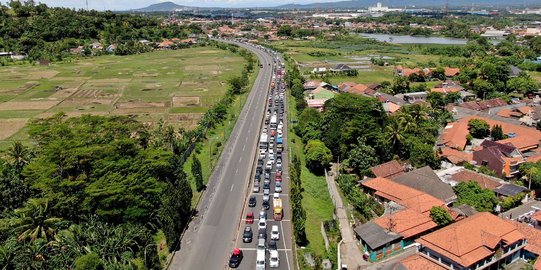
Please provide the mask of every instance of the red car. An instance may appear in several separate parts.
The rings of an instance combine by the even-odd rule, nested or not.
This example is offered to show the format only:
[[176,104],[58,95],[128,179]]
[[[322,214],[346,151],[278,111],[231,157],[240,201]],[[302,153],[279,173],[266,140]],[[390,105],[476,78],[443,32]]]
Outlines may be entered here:
[[246,224],[253,224],[254,222],[254,217],[253,213],[247,213],[246,218]]

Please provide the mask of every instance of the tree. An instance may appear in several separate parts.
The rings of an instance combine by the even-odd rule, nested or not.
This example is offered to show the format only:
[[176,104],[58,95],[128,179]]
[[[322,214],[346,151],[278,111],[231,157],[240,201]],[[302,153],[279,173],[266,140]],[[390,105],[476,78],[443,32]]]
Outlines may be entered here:
[[413,142],[411,146],[410,145],[409,159],[412,165],[416,167],[420,167],[429,166],[434,169],[438,169],[440,166],[440,162],[435,153],[432,145],[426,144],[421,141],[417,138]]
[[191,170],[192,175],[194,178],[195,183],[196,185],[196,189],[198,192],[204,189],[203,177],[202,172],[202,167],[200,162],[196,155],[193,155]]
[[26,164],[30,161],[31,155],[31,154],[27,147],[25,146],[20,142],[14,142],[10,148],[8,148],[7,153],[8,157],[13,161],[12,163],[15,168],[17,173],[20,173]]
[[394,95],[395,94],[405,93],[409,92],[410,88],[410,82],[408,78],[404,76],[395,76],[391,89],[392,89]]
[[327,168],[332,160],[332,154],[329,148],[327,148],[323,142],[319,140],[312,140],[307,143],[305,150],[305,154],[306,164],[309,169],[314,172],[318,173],[322,173],[325,168]]
[[15,217],[10,220],[10,225],[13,230],[18,236],[18,241],[24,241],[28,240],[32,242],[40,238],[47,240],[51,239],[54,235],[59,224],[63,220],[60,218],[52,217],[50,211],[48,199],[38,199],[32,198],[25,204],[23,208],[14,211]]
[[531,91],[536,91],[539,87],[539,85],[535,80],[528,76],[518,76],[520,77],[511,78],[507,83],[507,92],[517,92],[523,94],[524,94]]
[[348,167],[352,169],[357,173],[360,173],[366,170],[375,165],[379,164],[379,160],[374,148],[365,144],[365,140],[362,138],[358,138],[358,142],[356,145],[352,145],[350,150],[348,154],[348,158],[344,160],[344,164]]
[[104,264],[103,262],[96,253],[90,253],[82,256],[76,259],[75,262],[74,270],[102,270],[106,268],[104,268]]
[[458,198],[456,204],[458,205],[462,204],[466,204],[474,207],[477,211],[484,212],[489,212],[493,211],[495,206],[497,202],[497,199],[493,191],[486,189],[481,188],[478,183],[473,181],[467,182],[462,182],[457,185],[453,188]]
[[490,128],[489,124],[485,121],[480,119],[472,119],[468,121],[469,130],[470,128],[469,133],[475,138],[483,138],[487,137],[490,133]]
[[502,127],[499,125],[494,125],[491,130],[490,133],[490,134],[494,141],[503,140],[505,135],[504,135]]
[[440,206],[435,206],[430,209],[430,216],[435,223],[439,226],[442,227],[447,225],[453,222],[453,220],[451,216],[447,210]]

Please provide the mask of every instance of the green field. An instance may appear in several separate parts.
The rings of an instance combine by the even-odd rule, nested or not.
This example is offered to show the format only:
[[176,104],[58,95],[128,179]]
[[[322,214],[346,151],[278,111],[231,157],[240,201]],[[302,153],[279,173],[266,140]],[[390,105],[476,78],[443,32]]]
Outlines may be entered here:
[[129,56],[103,56],[47,66],[31,65],[0,67],[0,149],[14,141],[27,139],[24,128],[25,123],[34,118],[51,116],[55,113],[63,112],[69,116],[78,116],[83,114],[118,115],[137,115],[144,123],[153,123],[161,119],[174,126],[189,129],[194,128],[202,114],[222,97],[227,89],[227,79],[235,75],[240,75],[244,64],[244,59],[236,54],[211,47],[199,47],[180,50],[161,51]]

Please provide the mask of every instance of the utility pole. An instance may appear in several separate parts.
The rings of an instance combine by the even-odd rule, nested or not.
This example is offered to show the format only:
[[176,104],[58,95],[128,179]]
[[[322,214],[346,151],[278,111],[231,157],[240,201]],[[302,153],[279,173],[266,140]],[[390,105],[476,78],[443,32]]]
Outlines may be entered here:
[[86,0],[86,10],[89,11],[89,7],[88,0]]

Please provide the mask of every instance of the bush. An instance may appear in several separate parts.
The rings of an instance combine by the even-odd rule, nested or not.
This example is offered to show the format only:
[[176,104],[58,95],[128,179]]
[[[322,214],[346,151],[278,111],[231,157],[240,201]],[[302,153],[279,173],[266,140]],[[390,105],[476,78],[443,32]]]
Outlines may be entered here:
[[75,260],[75,265],[74,270],[102,270],[106,268],[104,268],[104,264],[103,262],[96,253],[89,253],[91,254],[87,254],[80,257]]

